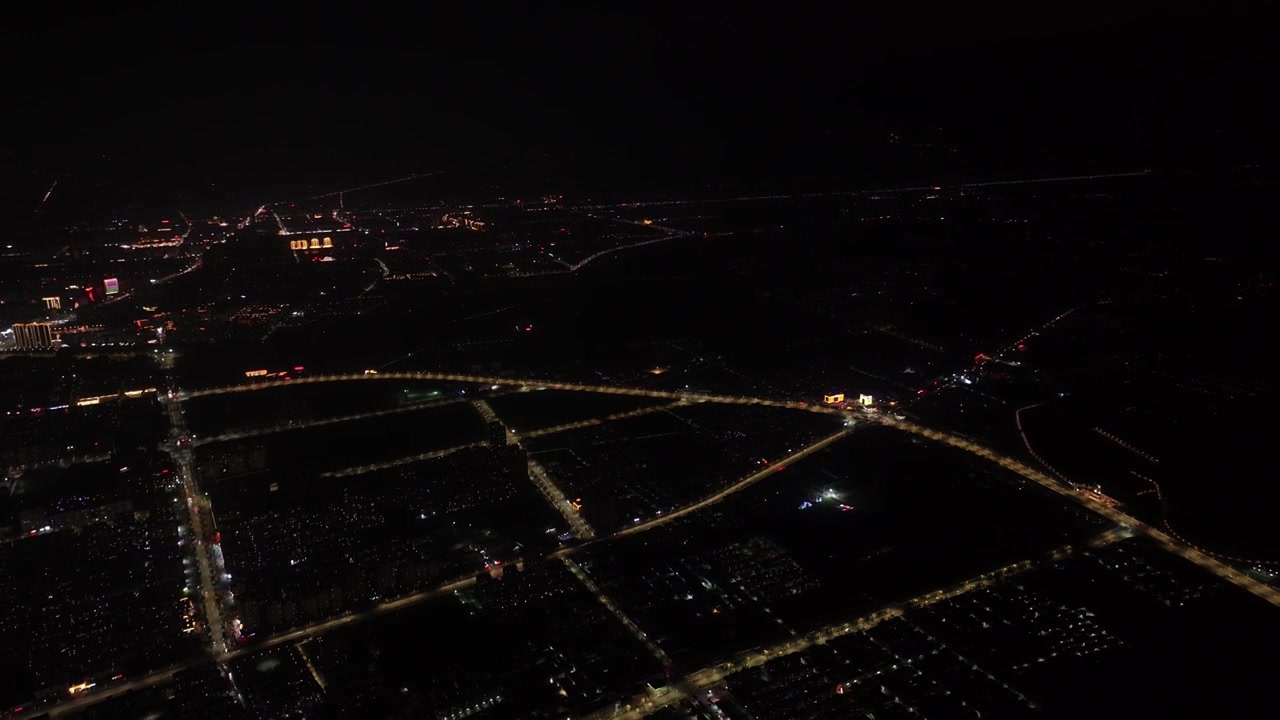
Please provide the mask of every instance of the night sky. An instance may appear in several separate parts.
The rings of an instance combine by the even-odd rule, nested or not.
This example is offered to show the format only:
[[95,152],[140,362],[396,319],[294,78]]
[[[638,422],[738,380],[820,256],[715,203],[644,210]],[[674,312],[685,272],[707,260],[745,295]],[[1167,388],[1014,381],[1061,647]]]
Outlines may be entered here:
[[585,4],[534,3],[535,9],[481,2],[485,9],[333,10],[298,5],[289,10],[218,4],[176,7],[137,4],[72,16],[56,6],[17,15],[3,30],[13,128],[5,135],[4,208],[21,212],[57,178],[61,188],[50,211],[122,202],[241,203],[272,193],[324,190],[429,170],[442,170],[469,181],[647,189],[701,185],[750,186],[802,183],[843,187],[888,182],[1257,163],[1264,159],[1276,114],[1267,107],[1275,60],[1260,22],[1242,12],[1115,15],[1075,4],[1059,15],[1005,16],[959,8],[933,15],[924,7],[833,15],[828,6],[777,5],[749,11],[711,2],[691,10],[648,4],[620,10],[589,9]]

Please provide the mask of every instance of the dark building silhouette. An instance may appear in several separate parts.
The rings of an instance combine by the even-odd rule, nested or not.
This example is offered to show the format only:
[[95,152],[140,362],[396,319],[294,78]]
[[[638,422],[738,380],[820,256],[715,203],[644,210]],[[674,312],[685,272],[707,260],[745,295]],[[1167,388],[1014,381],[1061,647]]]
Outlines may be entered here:
[[583,517],[599,536],[607,535],[616,531],[621,525],[618,515],[617,488],[613,483],[601,482],[584,492],[581,498],[582,507],[580,511]]
[[491,445],[495,447],[505,447],[508,443],[508,434],[506,428],[501,422],[491,420],[488,424],[488,440]]

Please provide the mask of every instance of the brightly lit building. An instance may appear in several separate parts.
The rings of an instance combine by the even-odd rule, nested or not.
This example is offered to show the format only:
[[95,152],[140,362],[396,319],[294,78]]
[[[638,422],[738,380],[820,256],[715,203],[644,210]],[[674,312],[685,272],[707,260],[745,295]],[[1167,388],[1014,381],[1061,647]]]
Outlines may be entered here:
[[17,349],[22,350],[37,350],[52,349],[54,345],[52,326],[48,323],[36,322],[34,323],[18,323],[13,325],[12,329]]

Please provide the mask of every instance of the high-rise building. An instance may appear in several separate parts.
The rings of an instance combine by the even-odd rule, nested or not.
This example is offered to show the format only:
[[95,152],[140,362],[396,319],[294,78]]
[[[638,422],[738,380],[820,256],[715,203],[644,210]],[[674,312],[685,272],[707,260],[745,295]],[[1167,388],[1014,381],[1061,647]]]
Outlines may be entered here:
[[18,323],[13,325],[12,329],[15,339],[16,345],[19,350],[31,350],[52,349],[54,345],[52,326],[48,323],[38,322],[34,323]]
[[618,510],[618,489],[615,483],[607,481],[602,481],[583,492],[581,500],[581,514],[584,520],[601,536],[613,533],[621,526]]
[[490,421],[488,424],[488,439],[491,446],[498,447],[503,447],[509,445],[509,436],[506,428],[500,421]]

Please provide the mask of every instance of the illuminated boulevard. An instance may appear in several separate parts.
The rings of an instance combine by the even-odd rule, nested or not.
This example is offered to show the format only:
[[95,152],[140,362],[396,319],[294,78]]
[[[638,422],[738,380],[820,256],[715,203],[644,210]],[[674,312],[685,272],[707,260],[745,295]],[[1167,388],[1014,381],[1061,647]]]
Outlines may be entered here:
[[519,433],[514,433],[514,437],[519,440],[546,436],[607,423],[646,415],[659,412],[664,412],[679,407],[687,406],[692,403],[685,400],[681,400],[674,403],[615,413],[610,415]]
[[[1083,492],[1075,490],[1017,460],[966,439],[881,414],[856,414],[838,408],[793,401],[507,378],[428,372],[312,376],[285,381],[269,381],[178,393],[168,403],[171,423],[180,436],[183,426],[179,401],[204,396],[256,391],[280,386],[338,382],[389,380],[443,381],[506,386],[521,389],[549,389],[669,399],[685,403],[704,402],[775,407],[828,414],[894,428],[980,456],[1096,513],[1124,528],[1099,537],[1094,543],[1103,543],[1132,534],[1145,534],[1162,547],[1274,605],[1280,606],[1280,592]],[[188,502],[206,612],[213,634],[214,658],[222,662],[280,644],[302,640],[460,590],[475,584],[473,576],[387,602],[363,612],[349,614],[259,640],[228,652],[207,552],[200,529],[202,525],[198,509],[204,501],[196,491],[187,450],[170,445]],[[830,638],[860,630],[901,614],[903,606],[926,604],[990,584],[1005,575],[1025,569],[1022,562],[945,589],[929,593],[838,626],[831,626],[773,648],[686,675],[683,687],[618,717],[638,717],[687,695],[689,691],[709,687],[736,670],[757,665],[779,655],[795,652]],[[559,550],[550,557],[563,560],[579,579],[590,579],[567,558],[586,545],[643,532],[716,503],[849,435],[855,427],[846,427],[698,502],[624,529],[611,536]],[[194,660],[33,712],[29,717],[61,714],[131,690],[168,682],[176,672],[199,664]],[[392,463],[401,464],[415,460],[403,459]],[[436,453],[453,452],[459,448],[450,448]]]
[[383,470],[432,459],[440,458],[462,450],[487,446],[486,442],[476,442],[417,454],[410,456],[382,462],[374,463],[321,473],[320,477],[326,478],[347,477]]
[[852,427],[842,429],[795,452],[778,462],[768,466],[742,479],[704,499],[666,514],[623,529],[615,533],[614,537],[622,537],[646,531],[698,511],[719,502],[730,495],[738,492],[776,473],[784,470],[788,465],[823,449],[852,432]]
[[960,437],[922,427],[914,423],[881,416],[880,423],[953,446],[992,461],[1061,496],[1071,499],[1098,514],[1118,524],[1134,528],[1151,538],[1163,548],[1203,568],[1280,608],[1280,590],[1260,582],[1205,553],[1177,541],[1166,533],[1150,527],[1087,493],[1066,487],[1046,474],[1029,467],[1014,459],[997,453],[988,448]]
[[[434,588],[387,601],[367,610],[346,614],[297,629],[274,635],[241,648],[224,653],[217,659],[221,662],[233,660],[241,656],[283,644],[304,640],[327,632],[389,613],[396,612],[418,604],[474,586],[477,580],[475,574],[437,586]],[[517,558],[509,561],[513,567],[522,560]]]
[[193,448],[216,443],[254,438],[265,435],[362,420],[432,408],[462,402],[460,399],[444,399],[401,406],[393,408],[299,422],[290,422],[229,432],[216,435],[192,438],[189,445]]
[[338,382],[398,380],[405,381],[440,381],[569,391],[657,398],[695,402],[769,406],[826,413],[843,414],[834,409],[795,401],[783,401],[749,397],[655,390],[524,379],[431,372],[381,372],[374,373],[318,375],[285,380],[269,380],[187,392],[180,394],[183,400],[207,396],[261,390],[285,386]]
[[[541,465],[531,456],[525,453],[528,476],[548,503],[563,517],[569,526],[575,539],[580,540],[590,540],[596,537],[595,531],[564,494],[562,490]],[[520,447],[520,441],[501,420],[486,401],[482,399],[473,401],[473,405],[485,421],[501,425],[506,443],[513,443]]]
[[210,561],[210,552],[206,542],[206,533],[203,520],[203,511],[209,507],[207,498],[199,493],[193,475],[190,452],[179,443],[186,437],[185,422],[180,402],[171,399],[166,405],[174,440],[165,444],[165,450],[169,453],[178,473],[189,515],[191,546],[197,565],[200,583],[198,591],[203,602],[205,622],[213,654],[217,655],[226,651],[226,632],[220,607],[216,583]]
[[566,567],[583,585],[590,592],[627,628],[640,643],[646,647],[655,658],[659,660],[667,671],[671,670],[673,663],[671,659],[658,643],[649,637],[589,576],[580,566],[566,555],[562,555],[561,559]]

